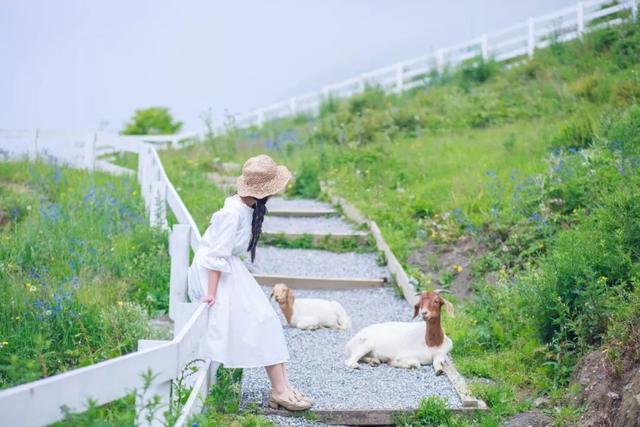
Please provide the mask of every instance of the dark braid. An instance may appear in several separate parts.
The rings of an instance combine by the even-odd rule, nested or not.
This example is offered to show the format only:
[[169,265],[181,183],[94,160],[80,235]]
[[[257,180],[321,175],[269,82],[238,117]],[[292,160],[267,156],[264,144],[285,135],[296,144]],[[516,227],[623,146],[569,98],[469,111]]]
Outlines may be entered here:
[[261,199],[257,199],[253,206],[252,227],[252,235],[247,251],[251,253],[251,261],[253,262],[255,258],[256,247],[262,231],[262,225],[267,209],[266,204],[269,197],[266,197]]

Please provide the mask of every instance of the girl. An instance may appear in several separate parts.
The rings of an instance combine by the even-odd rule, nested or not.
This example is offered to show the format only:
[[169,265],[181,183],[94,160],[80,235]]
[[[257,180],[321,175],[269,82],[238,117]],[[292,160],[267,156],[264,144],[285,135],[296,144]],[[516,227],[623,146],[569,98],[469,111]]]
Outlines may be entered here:
[[263,291],[238,256],[246,252],[250,253],[251,261],[254,260],[268,198],[284,189],[292,174],[285,166],[278,166],[268,155],[260,155],[247,160],[237,181],[237,194],[226,199],[223,208],[212,215],[210,224],[203,237],[189,270],[189,295],[192,301],[201,301],[210,305],[208,331],[203,344],[203,357],[211,359],[231,368],[251,368],[264,366],[272,386],[269,396],[269,406],[275,409],[282,407],[292,411],[306,410],[313,404],[312,400],[289,384],[284,363],[290,360],[280,321]]

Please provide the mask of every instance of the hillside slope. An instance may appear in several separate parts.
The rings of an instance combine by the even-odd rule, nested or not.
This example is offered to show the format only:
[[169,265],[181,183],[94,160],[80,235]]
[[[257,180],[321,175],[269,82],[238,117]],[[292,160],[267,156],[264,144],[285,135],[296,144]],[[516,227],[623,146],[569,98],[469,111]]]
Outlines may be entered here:
[[[468,298],[459,301],[459,316],[445,325],[455,344],[454,357],[461,372],[473,380],[473,391],[491,406],[490,413],[448,418],[444,425],[496,425],[522,410],[545,412],[561,425],[588,424],[601,416],[623,420],[622,411],[637,410],[625,403],[636,381],[628,375],[640,362],[640,286],[640,169],[640,31],[636,22],[587,34],[582,41],[552,45],[524,64],[503,71],[495,63],[474,62],[456,72],[437,76],[434,85],[398,95],[386,95],[375,88],[343,102],[326,101],[318,118],[302,117],[270,123],[260,129],[236,130],[191,146],[162,153],[171,175],[202,225],[211,211],[219,207],[221,194],[213,192],[208,176],[226,160],[242,162],[249,154],[266,151],[298,172],[290,194],[316,195],[321,178],[376,221],[396,254],[423,287],[450,287]],[[579,391],[586,361],[573,375],[578,360],[595,351],[606,355],[597,362],[606,368],[616,399],[596,411],[591,403],[603,400]],[[410,423],[418,423],[437,412],[440,403],[429,401]]]

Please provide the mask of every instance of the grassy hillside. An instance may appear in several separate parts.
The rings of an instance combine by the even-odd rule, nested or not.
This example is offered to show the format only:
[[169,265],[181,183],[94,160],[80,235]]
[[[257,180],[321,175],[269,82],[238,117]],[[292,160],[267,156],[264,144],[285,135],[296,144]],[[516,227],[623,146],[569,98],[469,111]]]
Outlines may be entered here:
[[149,228],[135,178],[118,178],[99,173],[90,174],[86,172],[38,163],[2,162],[0,166],[0,388],[41,378],[76,367],[90,364],[135,350],[138,338],[149,338],[148,315],[167,311],[169,263],[165,233]]
[[[454,358],[460,371],[471,380],[474,392],[489,403],[490,413],[463,418],[443,416],[441,425],[496,425],[507,416],[532,407],[534,398],[545,395],[552,400],[547,411],[559,425],[576,423],[582,408],[569,406],[570,378],[578,359],[592,350],[604,350],[613,371],[640,362],[640,340],[635,328],[640,318],[640,230],[637,220],[640,216],[640,31],[636,22],[588,34],[583,40],[539,50],[532,60],[504,71],[492,62],[471,62],[461,70],[435,77],[436,84],[399,95],[386,95],[374,87],[346,101],[327,100],[316,118],[301,116],[269,123],[261,129],[237,130],[182,149],[163,153],[163,158],[174,164],[167,170],[184,195],[189,194],[188,208],[196,211],[200,225],[222,199],[207,177],[224,160],[244,161],[249,155],[266,151],[298,173],[291,192],[309,196],[317,195],[317,181],[321,178],[377,222],[395,252],[423,288],[446,285],[445,277],[455,276],[460,271],[442,271],[438,284],[433,282],[421,264],[411,261],[427,247],[437,263],[440,248],[453,248],[470,238],[481,249],[470,259],[472,299],[459,302],[457,319],[447,319],[446,329],[454,342]],[[431,425],[424,420],[438,413],[440,402],[429,400],[409,424]]]

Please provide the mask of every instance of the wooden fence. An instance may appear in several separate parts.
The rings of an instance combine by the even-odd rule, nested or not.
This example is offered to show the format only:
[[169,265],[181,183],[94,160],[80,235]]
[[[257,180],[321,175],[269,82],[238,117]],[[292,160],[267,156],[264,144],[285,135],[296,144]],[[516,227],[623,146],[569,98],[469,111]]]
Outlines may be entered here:
[[[38,426],[52,423],[63,418],[63,406],[74,412],[81,412],[90,400],[100,405],[122,398],[136,391],[137,425],[164,426],[164,412],[170,408],[172,384],[198,356],[199,343],[206,330],[208,319],[207,305],[187,302],[187,276],[190,252],[197,249],[201,237],[196,224],[165,172],[155,147],[145,142],[146,138],[112,137],[109,141],[108,150],[134,152],[139,155],[137,176],[151,225],[168,229],[167,208],[171,210],[177,222],[169,232],[169,250],[171,262],[169,315],[174,321],[174,339],[169,341],[141,340],[137,352],[0,391],[0,410],[3,425]],[[90,170],[101,168],[111,172],[125,173],[119,169],[111,169],[107,166],[99,167],[97,141],[107,141],[96,133],[70,132],[48,135],[57,140],[55,159],[47,150],[43,133],[23,131],[0,131],[0,151],[10,158],[28,155],[32,159],[41,157]],[[190,415],[200,410],[210,387],[214,382],[218,364],[211,361],[202,361],[197,364],[197,372],[189,376],[185,383],[192,388],[189,398],[180,410],[175,426],[184,426]],[[154,377],[146,389],[143,377],[149,371]],[[161,137],[153,137],[155,143],[172,141]],[[157,405],[148,405],[157,398]]]
[[427,55],[407,60],[342,81],[328,85],[318,91],[291,98],[266,107],[256,109],[248,113],[232,116],[235,127],[240,128],[259,127],[270,120],[294,116],[298,114],[316,114],[322,103],[330,99],[346,98],[362,92],[369,86],[379,87],[387,92],[396,93],[422,86],[428,85],[433,76],[458,67],[467,61],[474,59],[492,60],[507,65],[517,63],[533,56],[536,49],[546,47],[555,42],[561,43],[581,37],[587,31],[609,25],[617,25],[629,18],[637,19],[637,0],[590,0],[579,1],[574,5],[543,16],[533,18],[497,32],[484,34],[479,37],[451,47],[438,49]]

